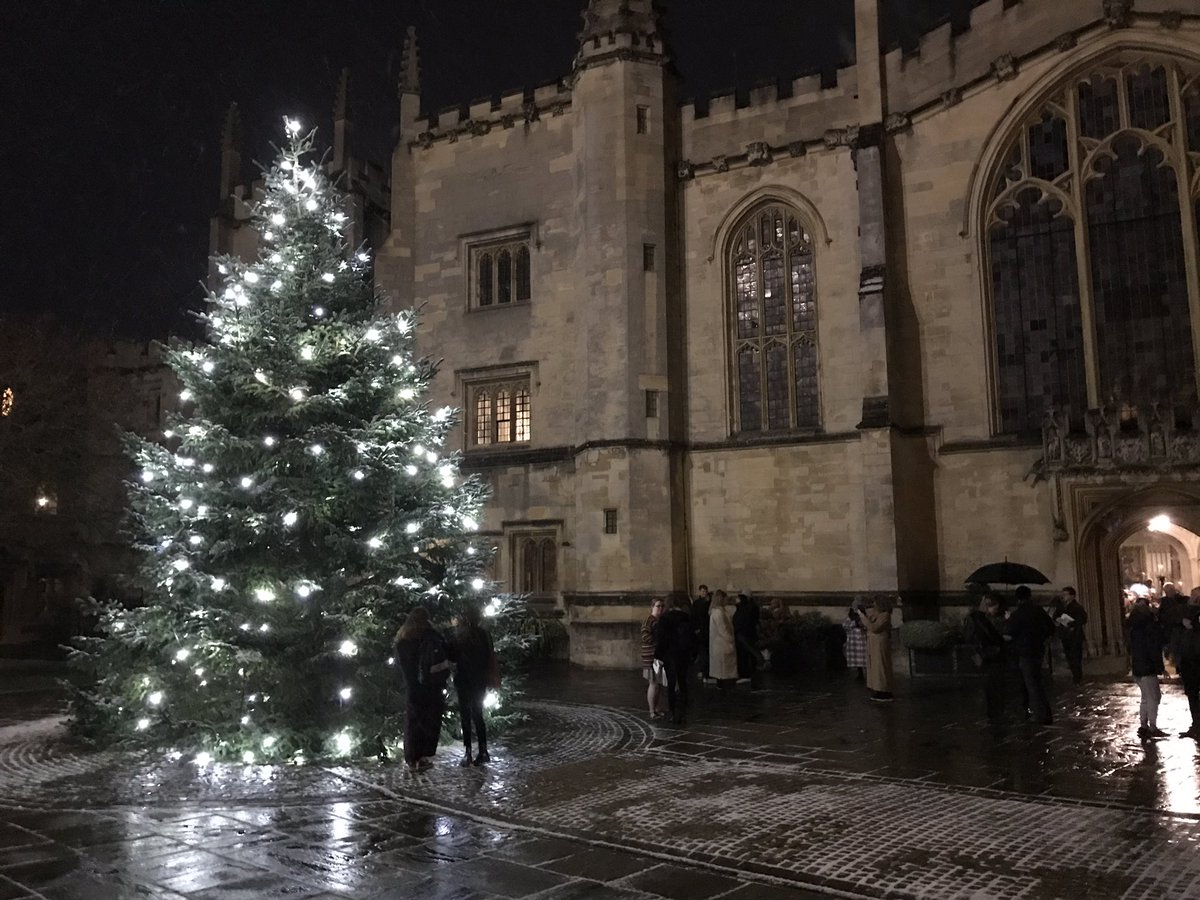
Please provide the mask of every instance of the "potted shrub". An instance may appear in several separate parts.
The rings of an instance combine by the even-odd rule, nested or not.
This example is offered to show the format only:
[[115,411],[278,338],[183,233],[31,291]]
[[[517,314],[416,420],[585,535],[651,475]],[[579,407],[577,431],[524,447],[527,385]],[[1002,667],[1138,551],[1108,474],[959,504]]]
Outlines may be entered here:
[[956,655],[953,651],[959,637],[956,629],[942,622],[927,620],[912,620],[904,623],[899,630],[900,641],[908,649],[910,674],[948,674],[956,671]]

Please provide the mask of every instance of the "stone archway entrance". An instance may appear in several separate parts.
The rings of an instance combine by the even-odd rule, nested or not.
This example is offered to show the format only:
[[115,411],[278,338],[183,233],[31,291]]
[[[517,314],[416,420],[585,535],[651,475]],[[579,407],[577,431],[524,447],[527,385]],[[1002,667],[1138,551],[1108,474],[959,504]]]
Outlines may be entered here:
[[[1176,556],[1185,543],[1179,536],[1200,535],[1200,484],[1179,482],[1150,484],[1074,484],[1070,490],[1076,527],[1076,565],[1079,581],[1079,596],[1090,612],[1086,635],[1092,654],[1124,653],[1124,639],[1122,631],[1123,591],[1126,582],[1138,574],[1160,585],[1159,579],[1166,580],[1171,563],[1170,555],[1129,554],[1130,547],[1174,546]],[[1145,539],[1153,519],[1160,525],[1165,521],[1180,535],[1160,531],[1162,541]],[[1195,560],[1191,560],[1188,569],[1196,578]],[[1180,589],[1185,594],[1194,585],[1188,584]],[[1124,569],[1122,563],[1122,547],[1126,548]],[[1133,572],[1131,566],[1140,565],[1139,572]],[[1180,559],[1179,574],[1183,578],[1183,567]]]

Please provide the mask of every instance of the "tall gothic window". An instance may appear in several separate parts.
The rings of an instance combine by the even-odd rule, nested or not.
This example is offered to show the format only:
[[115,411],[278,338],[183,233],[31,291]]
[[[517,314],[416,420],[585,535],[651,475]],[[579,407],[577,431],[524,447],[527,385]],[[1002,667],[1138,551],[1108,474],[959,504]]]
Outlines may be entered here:
[[1196,389],[1189,296],[1200,291],[1196,221],[1200,182],[1190,180],[1200,152],[1200,66],[1141,54],[1120,56],[1064,84],[1033,111],[1010,141],[1001,169],[992,183],[985,236],[990,282],[996,426],[1003,433],[1036,432],[1048,407],[1062,408],[1077,425],[1089,407],[1112,406],[1131,419],[1154,403],[1177,408],[1195,403]]
[[732,376],[736,431],[743,433],[817,428],[820,424],[813,241],[793,208],[771,202],[751,211],[733,231],[728,260],[731,301]]

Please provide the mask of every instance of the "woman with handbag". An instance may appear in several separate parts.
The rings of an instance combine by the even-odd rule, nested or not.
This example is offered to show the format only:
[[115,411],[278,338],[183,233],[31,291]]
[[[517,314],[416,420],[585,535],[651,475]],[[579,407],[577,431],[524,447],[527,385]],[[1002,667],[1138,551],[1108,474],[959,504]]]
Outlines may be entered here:
[[640,634],[640,657],[643,669],[643,677],[648,682],[647,697],[648,708],[652,719],[662,718],[666,713],[662,699],[662,688],[667,684],[665,669],[662,661],[655,658],[655,652],[658,639],[658,632],[660,620],[665,610],[665,601],[661,598],[652,600],[650,614],[642,623]]
[[[471,765],[482,766],[491,760],[487,750],[487,736],[484,715],[484,702],[488,688],[499,688],[499,670],[491,636],[481,627],[481,614],[478,605],[469,604],[465,609],[451,644],[451,658],[456,664],[454,679],[459,706],[460,718],[465,754],[459,765],[466,767]],[[479,754],[472,760],[471,749],[473,733],[477,743]]]

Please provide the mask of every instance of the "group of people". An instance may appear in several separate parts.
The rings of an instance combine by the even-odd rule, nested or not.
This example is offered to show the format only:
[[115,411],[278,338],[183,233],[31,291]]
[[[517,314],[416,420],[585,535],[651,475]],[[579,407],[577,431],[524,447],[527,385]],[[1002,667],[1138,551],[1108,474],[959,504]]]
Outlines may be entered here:
[[1180,679],[1189,704],[1192,721],[1191,727],[1179,736],[1200,740],[1200,587],[1193,588],[1189,599],[1180,594],[1172,583],[1167,582],[1156,606],[1152,605],[1150,595],[1138,594],[1124,618],[1132,672],[1141,694],[1139,738],[1153,739],[1167,736],[1158,726],[1157,717],[1161,694],[1160,677],[1166,674],[1166,661],[1170,662]]
[[[434,626],[426,608],[415,607],[395,636],[395,657],[406,684],[406,711],[403,748],[405,762],[411,772],[421,771],[432,765],[440,737],[446,702],[446,687],[452,677],[456,691],[465,753],[460,766],[482,766],[489,762],[484,704],[488,688],[499,688],[499,667],[491,637],[481,624],[481,612],[477,605],[468,605],[452,631],[445,635]],[[479,752],[472,758],[473,737]]]
[[[1006,609],[996,596],[987,593],[969,616],[968,627],[976,661],[984,676],[985,703],[989,720],[1003,717],[1008,686],[1015,679],[1021,695],[1021,709],[1041,724],[1052,724],[1052,714],[1043,674],[1047,643],[1057,635],[1075,684],[1083,681],[1084,626],[1089,618],[1073,587],[1064,587],[1048,611],[1035,602],[1031,590],[1023,584],[1015,590],[1016,608]],[[1158,679],[1165,674],[1164,655],[1171,660],[1182,681],[1192,716],[1192,726],[1180,736],[1200,739],[1200,588],[1193,590],[1191,605],[1169,585],[1157,610],[1146,596],[1137,597],[1125,617],[1126,642],[1133,676],[1141,695],[1138,736],[1146,740],[1166,737],[1156,721],[1162,690]]]
[[[669,611],[666,599],[654,598],[640,631],[640,653],[643,677],[647,683],[647,706],[652,720],[670,715],[675,724],[685,723],[689,677],[693,664],[697,665],[701,681],[714,682],[722,691],[737,681],[748,681],[752,690],[758,687],[764,657],[757,642],[763,613],[749,592],[739,592],[732,604],[726,591],[720,590],[710,593],[707,585],[699,585],[697,599],[678,598]],[[864,677],[871,699],[882,702],[892,701],[891,626],[891,606],[885,598],[877,598],[868,609],[858,603],[850,609],[855,625],[848,631],[847,658],[851,665],[866,671]],[[781,617],[787,615],[781,601],[774,600],[766,615]]]

